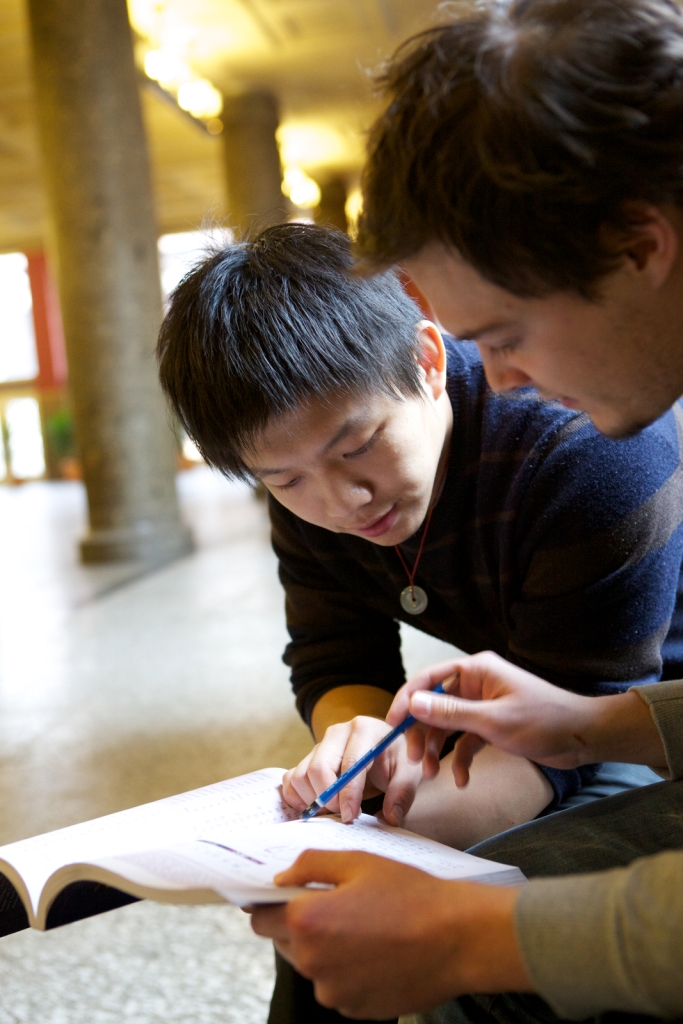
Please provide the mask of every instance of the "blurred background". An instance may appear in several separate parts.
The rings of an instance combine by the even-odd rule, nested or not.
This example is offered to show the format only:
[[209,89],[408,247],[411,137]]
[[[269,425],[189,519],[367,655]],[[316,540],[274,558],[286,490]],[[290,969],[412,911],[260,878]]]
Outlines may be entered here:
[[[365,131],[378,110],[370,76],[405,38],[445,16],[433,0],[128,0],[0,0],[0,759],[0,844],[266,766],[291,767],[311,748],[310,736],[296,715],[281,654],[287,637],[265,507],[246,485],[230,483],[207,469],[193,445],[169,419],[155,378],[154,345],[166,295],[207,248],[279,220],[308,219],[352,232],[359,209]],[[139,904],[44,935],[24,932],[0,939],[0,1022],[265,1022],[272,975],[270,947],[251,935],[243,914],[228,907],[178,908]],[[406,628],[403,649],[409,673],[446,654],[445,647]]]

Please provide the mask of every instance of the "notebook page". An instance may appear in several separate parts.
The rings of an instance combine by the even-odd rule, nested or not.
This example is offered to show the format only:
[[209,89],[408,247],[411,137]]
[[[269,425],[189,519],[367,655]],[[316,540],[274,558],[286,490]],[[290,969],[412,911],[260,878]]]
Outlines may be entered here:
[[506,884],[513,881],[524,882],[524,876],[519,870],[467,854],[403,829],[390,826],[374,817],[362,814],[352,825],[345,825],[335,816],[319,816],[308,821],[294,820],[276,829],[268,825],[233,833],[229,845],[235,850],[259,860],[274,874],[288,866],[306,849],[343,850],[363,851],[392,859],[421,869],[437,877],[448,879],[484,879],[494,881],[497,874],[506,876]]
[[[351,826],[343,825],[338,818],[328,816],[273,826],[258,826],[233,833],[221,843],[203,840],[168,849],[136,853],[99,862],[104,866],[142,885],[171,889],[208,888],[223,894],[234,902],[279,902],[296,894],[299,890],[279,894],[273,883],[273,875],[291,864],[304,849],[359,850],[390,858],[421,869],[442,879],[477,879],[504,884],[520,884],[525,878],[518,869],[485,860],[453,849],[405,830],[392,827],[371,816],[363,815]],[[248,889],[251,896],[243,896]]]
[[43,886],[50,875],[61,866],[119,854],[174,845],[200,838],[223,840],[233,829],[285,822],[297,817],[297,813],[282,802],[279,788],[285,769],[269,768],[134,808],[0,847],[0,857],[12,864],[24,879],[35,912]]
[[274,885],[272,866],[211,841],[195,841],[164,849],[140,852],[96,860],[96,864],[140,885],[164,890],[211,889],[242,905],[255,899],[258,902],[283,902],[304,890],[300,888],[281,889]]

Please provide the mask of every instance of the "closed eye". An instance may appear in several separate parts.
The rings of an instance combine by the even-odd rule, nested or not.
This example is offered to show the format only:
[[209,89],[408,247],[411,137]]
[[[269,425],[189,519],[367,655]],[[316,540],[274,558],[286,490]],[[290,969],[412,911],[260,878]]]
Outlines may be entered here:
[[297,477],[290,481],[285,484],[280,485],[276,485],[278,490],[287,490],[292,488],[298,483],[301,478]]
[[362,455],[370,449],[377,437],[380,431],[376,431],[370,439],[361,447],[351,452],[344,454],[343,458],[353,458]]
[[510,341],[504,343],[500,345],[492,346],[486,346],[492,354],[501,355],[508,354],[518,348],[521,343],[521,338],[515,338]]

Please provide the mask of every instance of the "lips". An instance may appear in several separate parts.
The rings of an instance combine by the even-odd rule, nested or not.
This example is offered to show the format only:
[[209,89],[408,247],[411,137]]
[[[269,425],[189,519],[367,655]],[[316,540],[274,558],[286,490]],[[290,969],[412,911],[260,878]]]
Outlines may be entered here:
[[387,512],[367,526],[357,526],[352,528],[353,532],[359,533],[366,537],[371,538],[380,536],[392,529],[396,521],[397,515],[397,506],[395,503]]

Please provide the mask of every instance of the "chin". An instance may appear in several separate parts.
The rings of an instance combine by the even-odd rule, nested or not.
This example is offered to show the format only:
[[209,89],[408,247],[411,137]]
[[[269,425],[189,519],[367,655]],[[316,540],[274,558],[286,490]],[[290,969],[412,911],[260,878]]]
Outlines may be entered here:
[[607,413],[603,416],[589,414],[593,424],[599,432],[612,439],[627,439],[636,435],[657,420],[666,410],[661,410],[649,416],[643,416],[638,418],[624,417],[623,418],[611,416]]
[[423,525],[425,517],[417,517],[408,524],[397,524],[397,528],[391,532],[391,540],[386,539],[385,543],[393,545],[402,544],[408,541],[420,531]]
[[419,524],[415,529],[411,529],[409,525],[407,529],[403,523],[397,522],[393,528],[386,533],[374,538],[362,538],[369,542],[380,546],[389,547],[393,547],[406,541],[419,529]]
[[393,547],[397,544],[404,543],[400,536],[396,531],[391,531],[388,533],[376,538],[362,538],[365,540],[378,546]]

